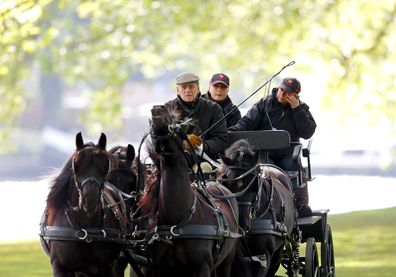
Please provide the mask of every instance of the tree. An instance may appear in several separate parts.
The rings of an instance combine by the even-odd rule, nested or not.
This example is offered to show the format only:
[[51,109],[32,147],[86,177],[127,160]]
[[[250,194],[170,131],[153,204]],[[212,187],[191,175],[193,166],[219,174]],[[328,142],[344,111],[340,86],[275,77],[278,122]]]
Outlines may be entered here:
[[146,78],[158,78],[169,71],[191,70],[205,76],[224,69],[233,76],[241,76],[234,82],[242,87],[250,87],[292,60],[297,59],[295,71],[304,73],[308,82],[316,80],[321,89],[323,109],[344,120],[346,126],[360,122],[371,124],[385,123],[394,134],[396,130],[395,91],[396,34],[395,30],[396,0],[372,1],[317,1],[313,0],[295,1],[284,0],[254,1],[194,1],[172,0],[165,1],[127,0],[68,1],[64,0],[6,0],[0,6],[0,94],[2,101],[0,113],[0,142],[6,138],[7,130],[13,127],[31,92],[25,86],[34,77],[31,72],[37,68],[46,74],[61,76],[68,84],[83,83],[92,89],[91,98],[91,108],[83,115],[86,122],[97,122],[96,126],[107,126],[120,127],[121,107],[119,92],[125,82],[133,72],[142,72]]

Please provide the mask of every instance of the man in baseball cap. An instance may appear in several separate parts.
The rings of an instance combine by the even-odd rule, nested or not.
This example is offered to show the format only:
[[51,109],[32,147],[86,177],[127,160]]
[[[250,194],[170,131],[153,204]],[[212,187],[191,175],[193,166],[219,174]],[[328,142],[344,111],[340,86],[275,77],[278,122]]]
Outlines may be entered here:
[[[271,130],[272,129],[285,130],[289,133],[291,142],[299,142],[300,138],[307,139],[312,137],[316,129],[316,123],[309,109],[308,105],[300,100],[301,83],[295,78],[284,78],[278,87],[272,89],[272,94],[257,101],[243,118],[235,125],[228,129],[231,131]],[[268,161],[263,162],[275,164],[286,171],[299,171],[299,162],[293,159],[294,144],[288,148],[275,151],[271,151],[268,155]],[[296,200],[296,207],[300,217],[310,216],[312,212],[308,204],[309,199],[308,194],[307,184],[303,183],[293,188]]]
[[283,82],[277,87],[280,88],[281,88],[290,94],[294,93],[298,94],[299,93],[301,89],[301,85],[299,81],[295,78],[285,78],[281,81]]
[[233,103],[230,97],[228,96],[230,84],[230,79],[226,74],[222,73],[217,73],[213,75],[209,84],[209,88],[207,93],[202,96],[207,99],[211,100],[215,102],[221,106],[224,115],[227,115],[225,119],[226,119],[227,127],[229,127],[237,123],[240,118],[241,118],[241,114],[239,110]]

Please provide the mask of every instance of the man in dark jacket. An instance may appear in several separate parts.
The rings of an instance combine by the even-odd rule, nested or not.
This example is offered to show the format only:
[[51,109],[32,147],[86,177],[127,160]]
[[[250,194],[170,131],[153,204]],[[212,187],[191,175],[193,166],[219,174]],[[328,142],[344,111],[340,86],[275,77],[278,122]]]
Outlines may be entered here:
[[[198,137],[210,128],[208,132],[204,134],[202,138],[203,142],[203,150],[211,159],[217,159],[219,153],[223,153],[227,145],[227,128],[225,120],[221,120],[223,114],[221,107],[214,102],[201,97],[199,86],[199,78],[195,75],[191,73],[183,73],[176,77],[176,86],[177,96],[175,99],[168,101],[165,105],[168,109],[181,111],[182,117],[197,119],[199,123],[199,127],[194,132],[196,136],[191,142],[199,146],[200,142]],[[214,123],[220,121],[215,127],[211,128]]]
[[229,96],[228,97],[230,82],[229,77],[223,73],[218,73],[213,75],[209,84],[209,88],[207,93],[202,96],[205,98],[211,100],[215,102],[221,106],[224,115],[227,115],[225,119],[226,119],[227,127],[230,127],[236,124],[241,118],[241,114],[239,110],[233,103]]
[[[315,131],[316,127],[315,121],[307,105],[299,100],[299,95],[301,88],[300,82],[294,78],[285,78],[278,87],[273,89],[271,95],[258,101],[237,124],[229,128],[230,131],[268,130],[274,129],[285,130],[289,133],[292,142],[298,142],[300,138],[307,139],[311,138]],[[269,153],[270,162],[287,171],[293,171],[298,170],[299,164],[292,160],[293,145],[290,148]],[[294,189],[297,207],[300,216],[308,216],[312,213],[308,203],[308,194],[307,185]]]

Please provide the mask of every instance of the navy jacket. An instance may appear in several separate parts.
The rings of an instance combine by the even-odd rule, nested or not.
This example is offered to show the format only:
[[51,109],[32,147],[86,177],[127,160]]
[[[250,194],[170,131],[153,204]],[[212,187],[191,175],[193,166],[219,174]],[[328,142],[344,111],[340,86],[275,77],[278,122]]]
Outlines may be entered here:
[[[276,96],[277,89],[274,88],[271,95],[266,98],[263,98],[256,102],[243,118],[235,125],[229,128],[230,131],[268,130],[275,129],[288,131],[292,142],[298,142],[300,138],[307,139],[311,138],[315,131],[316,127],[316,123],[311,113],[310,113],[308,105],[302,102],[300,104],[297,108],[292,109],[290,105],[283,105],[277,101]],[[287,155],[291,154],[293,150],[293,145],[290,148],[284,151],[280,151],[277,153]]]
[[[226,120],[227,127],[230,127],[236,124],[241,118],[241,114],[238,108],[234,105],[232,101],[228,95],[226,97],[223,101],[216,101],[212,99],[210,93],[208,92],[202,96],[205,98],[215,102],[221,106],[224,115],[227,115]],[[227,114],[232,110],[233,110],[228,116]]]

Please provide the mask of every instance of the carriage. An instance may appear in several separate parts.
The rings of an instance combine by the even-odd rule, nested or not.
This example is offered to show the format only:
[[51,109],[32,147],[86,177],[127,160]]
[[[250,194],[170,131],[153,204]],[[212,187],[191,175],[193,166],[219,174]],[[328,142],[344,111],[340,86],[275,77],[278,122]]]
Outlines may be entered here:
[[[327,215],[330,210],[317,210],[312,212],[312,216],[307,217],[297,218],[296,225],[296,232],[290,236],[282,235],[285,243],[281,253],[281,259],[280,264],[283,266],[277,271],[275,276],[284,276],[280,272],[285,271],[286,276],[290,277],[294,276],[317,277],[330,277],[335,276],[335,266],[333,242],[331,228],[327,221]],[[294,150],[293,157],[299,161],[300,169],[298,172],[287,172],[288,178],[294,180],[294,185],[300,185],[303,181],[312,181],[310,158],[310,142],[305,149],[301,143],[296,143],[290,142],[290,136],[286,131],[276,130],[269,131],[251,131],[229,132],[229,144],[242,139],[247,140],[251,146],[258,150],[261,156],[260,160],[265,164],[269,151],[286,148],[294,144]],[[132,260],[139,261],[146,266],[148,265],[146,258],[135,251],[137,245],[140,249],[145,247],[145,241],[134,241],[133,239],[129,241],[130,248],[129,253]],[[205,174],[205,179],[213,179],[213,173]],[[260,261],[260,257],[250,257],[260,263],[263,264],[263,260]],[[207,157],[207,159],[212,165],[217,166],[216,162]],[[302,157],[306,159],[305,166],[301,162]],[[239,275],[234,272],[234,277]],[[304,251],[305,255],[299,253]]]
[[[177,201],[170,201],[168,209],[162,215],[158,205],[152,205],[152,198],[145,201],[155,208],[157,220],[155,228],[148,230],[149,221],[142,224],[134,222],[127,231],[122,233],[116,243],[122,246],[122,257],[118,258],[122,265],[118,271],[122,272],[128,262],[133,270],[132,275],[142,277],[147,270],[154,276],[187,276],[185,271],[205,264],[204,268],[193,269],[203,276],[210,276],[211,271],[216,270],[217,276],[228,276],[237,248],[237,244],[249,236],[274,235],[282,242],[280,250],[277,254],[281,265],[286,271],[286,276],[335,276],[335,267],[333,243],[331,229],[327,221],[328,210],[314,211],[311,217],[297,218],[292,222],[293,231],[288,232],[284,225],[267,219],[261,221],[252,219],[248,229],[244,230],[234,224],[238,217],[238,212],[234,208],[236,195],[223,186],[214,185],[207,189],[194,182],[193,193],[177,200],[191,200],[183,206],[175,206]],[[181,168],[188,168],[183,158],[184,152],[175,150],[182,139],[179,136],[181,125],[170,125],[169,120],[158,116],[153,121],[153,125],[157,124],[157,143],[154,148],[169,159],[168,163],[181,162],[172,168],[177,171]],[[244,139],[262,155],[261,160],[265,162],[268,151],[287,147],[291,144],[288,132],[275,130],[271,131],[236,132],[229,133],[230,143]],[[291,185],[291,179],[296,180],[297,185],[306,180],[311,180],[309,147],[302,149],[302,144],[296,143],[294,156],[298,160],[301,156],[307,159],[307,167],[301,166],[299,172],[288,172],[285,184]],[[246,177],[256,178],[255,172],[263,172],[263,163],[246,172],[246,167],[229,166],[229,169],[240,172],[235,179],[223,173],[220,178],[224,181],[237,180],[239,184]],[[252,249],[247,249],[251,254],[241,260],[244,266],[246,258],[258,265],[258,272],[267,272],[270,262],[269,258],[254,254]],[[173,275],[174,271],[159,261],[171,257],[171,263],[176,263],[176,268],[185,268]],[[165,175],[173,182],[177,175],[183,175],[183,179],[190,178],[186,170],[181,174],[174,172]],[[169,250],[169,245],[177,244],[182,251]],[[102,181],[94,179],[93,185],[101,187]],[[135,209],[132,220],[141,219]],[[42,236],[54,240],[48,232],[42,232]],[[168,275],[163,274],[158,266],[170,271]],[[81,237],[74,238],[65,238],[64,240],[80,241]],[[278,266],[271,276],[279,276]],[[305,249],[305,256],[300,254],[300,247]],[[98,236],[97,241],[105,240],[105,236]],[[242,273],[238,275],[233,269],[234,276],[248,276]],[[177,197],[175,191],[170,191],[171,197]],[[275,225],[281,225],[278,230],[271,229]],[[105,184],[105,188],[115,189],[109,184]],[[250,181],[245,190],[255,182]],[[74,171],[74,163],[68,166]],[[204,214],[205,209],[213,212]],[[209,214],[215,214],[211,221]],[[82,243],[93,244],[91,240]],[[125,198],[130,196],[117,193]],[[172,140],[176,141],[172,149]],[[320,245],[320,254],[316,245]],[[172,155],[177,152],[177,159]],[[181,185],[182,189],[189,186]],[[270,169],[268,174],[274,173]],[[102,230],[96,228],[94,232]],[[257,274],[254,276],[267,276]],[[161,180],[162,184],[167,180]],[[280,193],[275,189],[275,193]]]

